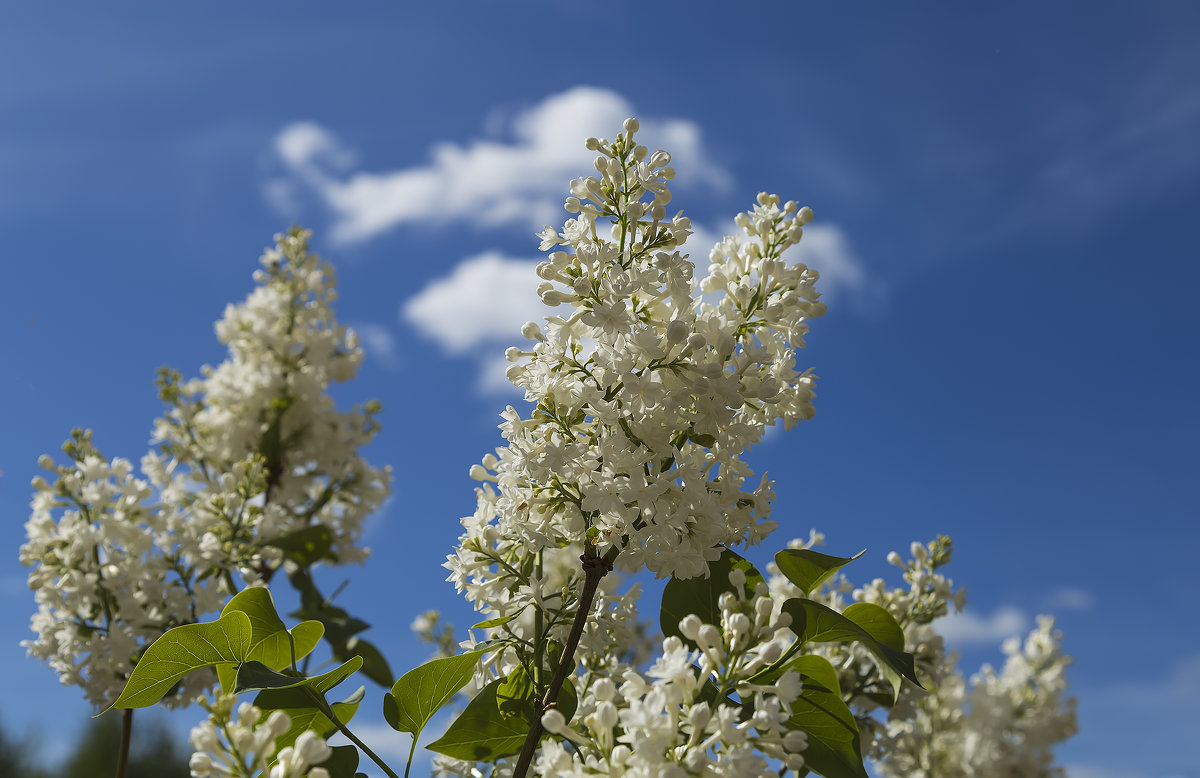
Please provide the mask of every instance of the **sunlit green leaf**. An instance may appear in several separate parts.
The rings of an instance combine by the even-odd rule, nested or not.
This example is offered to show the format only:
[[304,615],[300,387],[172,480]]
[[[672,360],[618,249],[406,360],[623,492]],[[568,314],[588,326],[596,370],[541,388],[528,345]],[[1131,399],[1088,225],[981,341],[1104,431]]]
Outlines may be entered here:
[[384,706],[385,720],[397,731],[412,733],[416,737],[435,713],[464,686],[469,682],[480,659],[480,652],[464,654],[436,659],[408,672],[398,679],[385,697]]
[[[520,750],[531,725],[531,709],[507,714],[501,712],[496,692],[504,681],[499,679],[484,687],[450,726],[442,737],[426,748],[454,758],[472,761],[493,761],[498,758],[516,753]],[[578,701],[574,686],[568,681],[561,689],[556,706],[569,722],[577,707]]]
[[794,659],[788,666],[803,675],[803,690],[800,698],[793,702],[788,726],[805,732],[808,736],[808,745],[803,754],[806,766],[825,778],[868,778],[860,752],[860,734],[853,714],[842,699],[836,670],[825,658],[815,655],[806,655]]
[[[870,631],[849,618],[821,604],[807,599],[793,598],[784,603],[783,610],[792,617],[791,630],[804,642],[857,641],[870,651],[880,663],[880,667],[893,689],[892,700],[896,700],[903,677],[922,689],[916,675],[913,654],[899,650],[876,638]],[[878,629],[885,638],[894,643],[894,638],[877,612],[867,609],[859,609],[853,613],[863,618],[872,629]]]
[[[275,671],[284,669],[311,652],[320,638],[323,628],[318,621],[303,622],[289,632],[278,615],[270,592],[264,587],[250,587],[233,596],[222,611],[222,615],[237,611],[245,613],[252,626],[251,646],[246,658],[258,661]],[[223,689],[228,690],[232,687],[234,671],[231,666],[218,667],[218,675]]]
[[522,611],[517,611],[516,613],[483,621],[473,625],[470,629],[484,629],[497,627],[510,622],[519,616]]
[[252,629],[250,621],[245,613],[234,611],[213,622],[179,626],[167,631],[145,650],[118,698],[111,707],[122,708],[140,708],[155,704],[182,678],[193,671],[213,665],[239,663],[245,659],[251,645]]
[[775,561],[781,573],[802,590],[806,596],[811,594],[818,586],[847,564],[862,557],[864,550],[849,558],[844,558],[823,554],[810,549],[785,549],[775,554]]
[[862,628],[881,643],[897,651],[905,651],[905,638],[903,630],[889,611],[879,605],[872,603],[860,602],[851,605],[844,609],[842,615]]

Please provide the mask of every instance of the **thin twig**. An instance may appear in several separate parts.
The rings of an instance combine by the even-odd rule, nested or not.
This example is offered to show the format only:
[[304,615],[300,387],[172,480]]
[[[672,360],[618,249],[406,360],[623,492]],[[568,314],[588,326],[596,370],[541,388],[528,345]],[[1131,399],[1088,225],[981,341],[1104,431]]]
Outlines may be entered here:
[[555,704],[559,693],[568,675],[573,674],[575,667],[575,653],[594,600],[599,581],[612,569],[612,559],[607,556],[601,557],[590,547],[580,558],[585,576],[575,616],[560,660],[545,695],[535,703],[533,719],[513,773],[513,778],[525,778],[538,744],[544,731],[541,720],[544,712]]
[[116,778],[125,778],[129,757],[133,720],[134,708],[128,708],[124,711],[120,744],[116,774]]

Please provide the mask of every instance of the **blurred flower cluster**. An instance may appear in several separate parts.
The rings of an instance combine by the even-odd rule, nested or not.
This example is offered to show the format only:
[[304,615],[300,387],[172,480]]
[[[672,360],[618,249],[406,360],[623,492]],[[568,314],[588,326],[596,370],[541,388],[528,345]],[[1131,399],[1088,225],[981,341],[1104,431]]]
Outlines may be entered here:
[[[361,562],[367,551],[358,545],[363,521],[388,495],[390,471],[372,467],[357,453],[378,431],[376,402],[342,413],[325,393],[331,383],[352,379],[363,356],[355,334],[337,323],[331,307],[336,295],[332,268],[307,250],[308,233],[298,229],[278,238],[263,256],[255,291],[242,303],[228,306],[215,331],[230,353],[223,363],[188,381],[164,368],[158,386],[167,411],[154,424],[153,449],[142,458],[140,479],[129,460],[103,458],[88,431],[76,430],[65,446],[66,464],[41,457],[50,478],[37,477],[26,541],[19,552],[39,607],[31,623],[37,638],[24,643],[31,654],[48,662],[64,683],[81,686],[92,705],[103,707],[116,698],[141,650],[169,628],[217,611],[240,586],[266,584],[283,564],[286,549],[319,533],[328,547],[325,562]],[[186,703],[211,682],[212,675],[192,674],[166,704]]]

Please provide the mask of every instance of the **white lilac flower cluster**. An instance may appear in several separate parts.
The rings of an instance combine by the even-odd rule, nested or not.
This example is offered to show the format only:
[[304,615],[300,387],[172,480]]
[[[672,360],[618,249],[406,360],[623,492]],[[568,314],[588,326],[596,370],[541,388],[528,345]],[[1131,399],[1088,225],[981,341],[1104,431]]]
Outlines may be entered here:
[[548,711],[542,719],[546,730],[559,737],[543,741],[535,768],[537,774],[566,776],[613,775],[642,778],[698,776],[778,777],[780,766],[798,772],[803,766],[807,735],[788,726],[792,703],[801,695],[801,677],[792,669],[770,683],[753,683],[754,675],[778,659],[791,639],[788,616],[779,612],[762,582],[747,596],[744,575],[736,570],[730,577],[735,591],[720,598],[721,624],[704,624],[693,614],[680,622],[681,633],[698,648],[691,652],[679,637],[667,637],[656,661],[643,673],[634,666],[614,660],[602,661],[602,672],[589,671],[579,680],[586,688],[571,726],[557,710]]
[[[139,651],[169,627],[196,619],[198,605],[190,578],[175,558],[163,552],[160,515],[147,505],[153,491],[145,481],[134,477],[132,463],[122,459],[105,460],[95,448],[89,432],[77,429],[64,447],[70,463],[57,466],[48,455],[39,461],[54,477],[51,482],[40,476],[34,479],[35,494],[27,527],[28,540],[20,549],[20,562],[32,568],[27,582],[35,594],[38,608],[30,624],[38,639],[22,642],[31,655],[47,662],[65,684],[79,685],[92,705],[101,707],[111,702],[122,687]],[[199,673],[185,679],[183,692],[187,700],[211,681],[212,676]]]
[[276,751],[277,739],[290,729],[291,721],[286,712],[275,710],[268,715],[250,703],[237,704],[234,695],[220,695],[214,703],[204,703],[211,716],[191,730],[189,741],[195,751],[188,762],[193,778],[304,778],[329,778],[329,771],[319,765],[331,756],[332,750],[316,732],[309,730],[302,732],[292,744]]
[[[247,584],[268,579],[281,562],[280,551],[266,543],[316,524],[330,531],[333,553],[339,563],[363,561],[367,552],[357,544],[364,519],[387,498],[391,469],[372,469],[357,452],[377,433],[378,402],[344,412],[337,410],[327,392],[330,385],[353,378],[364,356],[355,333],[337,322],[331,307],[337,296],[333,268],[308,250],[309,232],[298,228],[276,238],[276,246],[265,252],[255,276],[257,287],[242,304],[229,305],[215,328],[219,340],[228,346],[229,357],[215,368],[204,367],[202,377],[182,382],[176,373],[163,372],[159,388],[170,409],[155,423],[154,434],[159,450],[143,458],[143,471],[162,495],[162,510],[187,562],[197,567],[222,568],[233,558]],[[254,485],[248,494],[229,488],[242,477]]]
[[[102,707],[117,697],[139,652],[167,629],[219,610],[239,584],[266,582],[283,562],[281,550],[271,544],[308,527],[328,532],[334,562],[359,561],[366,553],[357,544],[363,520],[388,494],[390,471],[371,468],[357,452],[376,432],[375,405],[340,413],[325,393],[331,382],[351,379],[363,356],[353,332],[337,325],[331,307],[336,295],[332,270],[307,250],[308,233],[295,229],[264,254],[255,291],[242,304],[229,306],[216,331],[231,354],[218,368],[204,368],[203,377],[185,382],[164,370],[159,385],[168,410],[155,424],[156,449],[142,458],[140,479],[127,460],[101,458],[86,431],[77,431],[64,447],[70,462],[59,466],[46,456],[41,461],[55,478],[38,478],[20,561],[32,569],[28,579],[39,606],[31,625],[38,638],[24,643],[31,654],[48,662],[64,683],[80,685],[91,704]],[[212,674],[193,673],[166,705],[185,703],[211,682]]]
[[[1066,697],[1065,670],[1072,660],[1061,649],[1061,634],[1054,630],[1052,618],[1043,615],[1023,643],[1015,637],[1004,643],[1005,665],[999,674],[986,665],[968,681],[957,667],[957,656],[947,652],[936,623],[953,608],[961,612],[966,597],[940,569],[950,561],[952,545],[943,535],[928,544],[912,543],[908,560],[893,551],[887,559],[901,570],[907,587],[888,587],[882,578],[856,589],[841,577],[813,596],[839,611],[849,602],[870,602],[887,608],[904,630],[907,650],[913,653],[926,691],[905,684],[883,720],[877,718],[879,693],[888,685],[869,655],[857,645],[822,644],[814,649],[829,658],[839,670],[841,685],[858,719],[866,754],[872,758],[880,775],[910,778],[996,778],[1015,775],[1050,778],[1064,774],[1054,763],[1053,748],[1076,732],[1075,700]],[[771,588],[780,601],[798,592],[782,575],[771,576]],[[805,543],[793,541],[793,548],[819,544],[824,537],[816,533]]]
[[789,426],[812,415],[814,375],[795,369],[794,349],[803,345],[808,318],[825,313],[813,287],[817,272],[781,259],[782,251],[799,240],[812,212],[763,193],[752,211],[737,218],[747,237],[725,239],[713,249],[708,274],[698,286],[708,297],[698,300],[693,263],[680,251],[691,229],[683,215],[668,218],[670,155],[635,143],[636,121],[631,119],[614,142],[590,139],[598,175],[572,181],[566,210],[577,214],[558,232],[549,227],[541,234],[543,250],[563,246],[538,267],[543,302],[570,310],[523,329],[532,346],[509,349],[509,377],[535,406],[530,419],[506,409],[500,430],[509,443],[471,469],[479,481],[477,513],[462,520],[466,531],[447,565],[453,582],[479,609],[500,611],[524,576],[510,574],[535,553],[587,541],[601,553],[616,550],[616,565],[627,572],[645,568],[660,576],[703,576],[723,545],[757,543],[776,527],[769,517],[772,485],[765,477],[747,488],[754,475],[740,456],[760,440],[766,427],[779,421]]

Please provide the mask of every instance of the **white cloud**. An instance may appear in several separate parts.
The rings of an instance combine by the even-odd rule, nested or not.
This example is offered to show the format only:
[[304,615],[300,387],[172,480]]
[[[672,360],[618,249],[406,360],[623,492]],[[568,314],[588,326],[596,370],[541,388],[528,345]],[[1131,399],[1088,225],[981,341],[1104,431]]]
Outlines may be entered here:
[[1049,593],[1044,602],[1043,609],[1049,612],[1053,612],[1066,610],[1085,611],[1091,610],[1095,603],[1093,595],[1080,587],[1068,587],[1059,588]]
[[804,234],[800,242],[785,254],[785,258],[794,262],[802,262],[819,272],[821,277],[817,287],[825,295],[831,295],[844,290],[852,292],[863,290],[866,284],[867,276],[861,262],[853,250],[844,232],[836,225],[824,223],[812,223],[804,227]]
[[996,609],[988,616],[980,616],[968,611],[960,613],[952,613],[944,618],[934,622],[934,627],[945,639],[949,644],[958,646],[988,644],[997,644],[1010,637],[1022,635],[1030,626],[1030,619],[1022,610],[1014,606],[1003,606]]
[[[405,765],[409,759],[410,735],[399,733],[384,722],[364,722],[356,719],[353,725],[353,733],[362,741],[370,744],[372,750],[385,762],[394,768]],[[413,766],[417,775],[430,773],[429,767],[431,763],[432,753],[419,746],[414,754]],[[377,765],[363,754],[357,771],[373,776],[382,776]],[[341,732],[333,734],[329,742],[335,746],[352,744]],[[421,744],[433,741],[428,732],[422,732]]]
[[[468,221],[485,226],[513,224],[536,228],[561,221],[566,181],[588,170],[594,153],[586,150],[582,142],[589,136],[613,136],[625,118],[635,113],[631,104],[615,91],[593,87],[581,86],[550,96],[506,122],[511,141],[479,139],[460,145],[448,142],[434,144],[427,164],[391,171],[346,173],[354,157],[328,130],[312,122],[298,122],[285,127],[274,140],[274,149],[288,176],[267,182],[264,190],[270,203],[283,208],[294,206],[297,187],[311,189],[333,216],[332,238],[339,242],[364,241],[402,223],[441,224]],[[701,185],[722,189],[729,187],[729,174],[706,159],[699,128],[688,120],[644,118],[638,138],[652,148],[668,148],[672,152],[680,186]],[[494,135],[496,119],[488,120]]]
[[397,355],[395,338],[390,329],[383,325],[368,323],[352,323],[352,328],[359,336],[365,355],[365,359],[375,363],[388,370],[396,370],[399,366],[399,359]]
[[1068,778],[1153,778],[1150,773],[1137,770],[1132,771],[1112,768],[1077,764],[1070,764],[1065,767]]
[[489,354],[480,359],[479,366],[479,374],[476,386],[477,392],[483,395],[497,397],[508,397],[512,400],[517,400],[524,397],[524,391],[511,383],[507,376],[507,370],[512,364],[498,350],[493,354]]
[[405,303],[401,309],[401,318],[452,354],[460,355],[475,351],[482,345],[517,345],[524,342],[519,330],[526,321],[540,321],[547,309],[537,296],[535,291],[539,281],[534,270],[538,261],[510,258],[496,252],[488,252],[461,261],[448,276],[434,281]]

